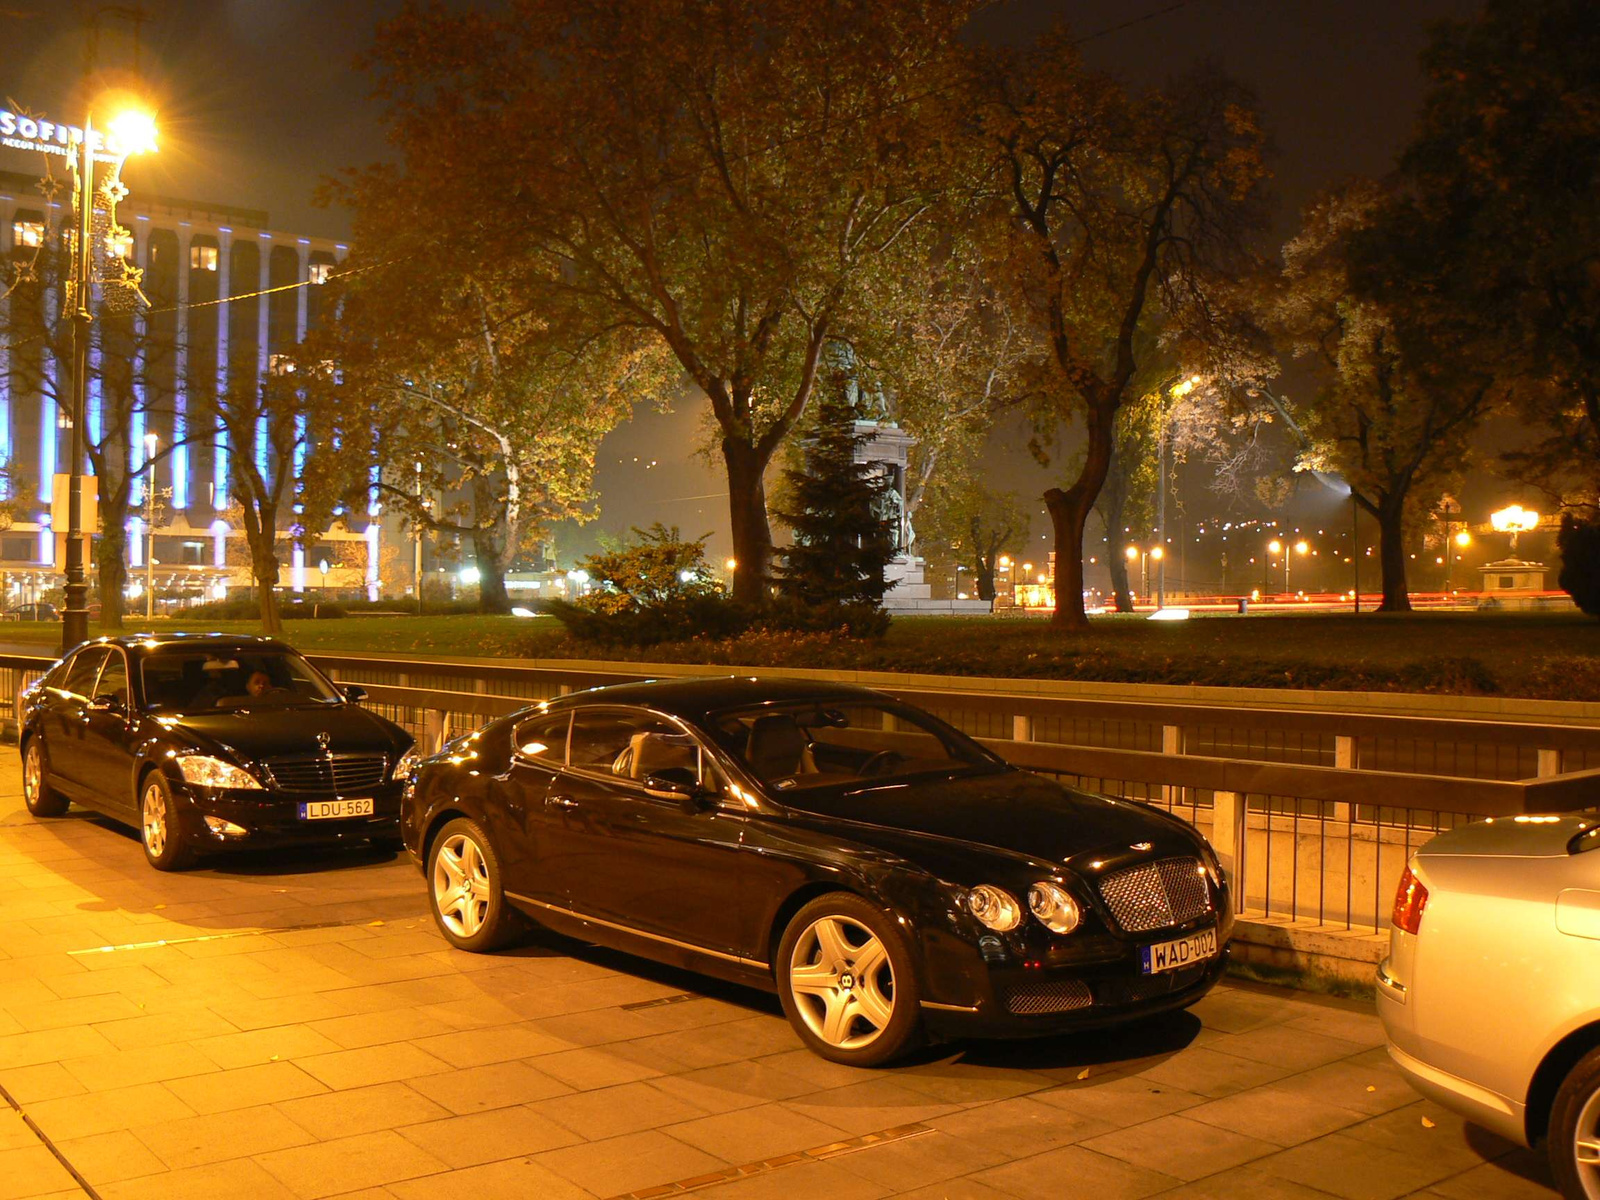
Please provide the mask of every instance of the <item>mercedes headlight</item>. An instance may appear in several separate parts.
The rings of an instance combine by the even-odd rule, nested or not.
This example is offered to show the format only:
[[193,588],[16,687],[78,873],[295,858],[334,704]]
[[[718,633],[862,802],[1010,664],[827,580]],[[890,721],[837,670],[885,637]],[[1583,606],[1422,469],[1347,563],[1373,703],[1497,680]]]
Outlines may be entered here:
[[970,911],[983,925],[998,932],[1014,930],[1020,923],[1022,915],[1018,901],[1006,891],[991,885],[979,885],[968,893],[967,904]]
[[414,745],[404,752],[396,762],[391,773],[391,779],[403,781],[409,779],[421,763],[422,757]]
[[263,786],[256,778],[244,769],[214,757],[198,755],[179,755],[174,759],[182,776],[187,783],[201,787],[260,790]]
[[1029,908],[1035,917],[1050,930],[1059,934],[1071,934],[1081,923],[1081,908],[1063,887],[1053,882],[1044,881],[1031,886],[1028,891]]

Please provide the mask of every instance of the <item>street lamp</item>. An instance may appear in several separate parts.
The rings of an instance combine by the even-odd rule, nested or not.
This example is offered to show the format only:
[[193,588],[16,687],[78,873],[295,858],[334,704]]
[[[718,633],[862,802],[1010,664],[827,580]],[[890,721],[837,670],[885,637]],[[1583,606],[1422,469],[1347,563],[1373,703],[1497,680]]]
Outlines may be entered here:
[[[1167,403],[1164,399],[1160,405],[1158,428],[1158,459],[1157,538],[1159,545],[1166,543],[1165,518],[1167,483]],[[1172,400],[1182,399],[1202,381],[1198,375],[1193,375],[1164,389],[1166,397]],[[1157,576],[1157,608],[1165,608],[1165,586],[1164,555],[1154,555],[1158,563]]]
[[1472,544],[1471,534],[1463,529],[1452,537],[1446,537],[1445,550],[1445,561],[1446,569],[1445,588],[1447,593],[1452,590],[1453,580],[1453,566],[1455,561],[1459,556],[1456,551],[1465,549]]
[[1271,557],[1280,554],[1283,549],[1282,543],[1276,539],[1272,539],[1267,546],[1268,556],[1264,563],[1263,578],[1263,593],[1270,593],[1270,579]]
[[1510,533],[1510,550],[1513,556],[1516,552],[1518,535],[1536,528],[1540,520],[1539,513],[1524,509],[1519,505],[1513,505],[1490,515],[1491,525],[1496,531]]
[[93,219],[98,200],[93,170],[97,151],[110,155],[115,166],[107,178],[106,208],[114,214],[121,160],[131,154],[152,152],[155,148],[155,122],[148,114],[126,110],[108,123],[109,140],[93,126],[92,114],[85,119],[83,133],[71,160],[77,179],[77,227],[72,240],[72,284],[68,299],[72,320],[73,372],[70,413],[72,430],[69,475],[62,651],[88,640],[87,580],[84,559],[82,510],[84,437],[92,316],[90,309],[94,276]]
[[[1288,548],[1284,550],[1284,590],[1287,597],[1290,593],[1290,585],[1289,587],[1291,557]],[[1302,539],[1296,542],[1293,548],[1294,552],[1303,556],[1307,554],[1310,548],[1308,542]]]

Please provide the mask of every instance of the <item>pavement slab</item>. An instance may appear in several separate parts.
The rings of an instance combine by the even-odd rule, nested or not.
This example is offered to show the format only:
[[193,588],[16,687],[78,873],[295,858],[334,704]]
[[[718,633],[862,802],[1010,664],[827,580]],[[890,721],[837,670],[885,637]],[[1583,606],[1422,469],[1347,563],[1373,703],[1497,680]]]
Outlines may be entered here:
[[26,815],[12,751],[0,763],[0,862],[14,883],[0,916],[0,1200],[216,1200],[413,1200],[440,1195],[586,1200],[702,1195],[708,1200],[783,1200],[817,1191],[837,1200],[1058,1200],[1063,1196],[1189,1200],[1538,1200],[1555,1196],[1543,1158],[1471,1127],[1410,1091],[1388,1060],[1371,1006],[1228,981],[1191,1009],[1135,1027],[1039,1041],[932,1045],[895,1068],[866,1071],[824,1062],[801,1047],[772,997],[554,937],[536,935],[496,956],[452,952],[429,920],[421,877],[405,857],[371,851],[242,855],[169,876],[150,871],[131,831],[76,811],[47,822]]

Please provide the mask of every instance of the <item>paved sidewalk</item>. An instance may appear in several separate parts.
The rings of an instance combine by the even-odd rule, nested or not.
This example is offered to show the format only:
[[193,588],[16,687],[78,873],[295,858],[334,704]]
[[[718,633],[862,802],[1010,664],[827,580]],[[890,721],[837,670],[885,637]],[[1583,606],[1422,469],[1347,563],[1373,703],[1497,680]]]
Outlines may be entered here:
[[0,777],[0,1084],[14,1108],[0,1104],[0,1197],[359,1199],[674,1196],[693,1190],[711,1200],[826,1194],[833,1200],[903,1195],[954,1200],[1160,1197],[1378,1200],[1406,1195],[1481,1200],[1552,1197],[1542,1162],[1418,1099],[1395,1075],[1367,1007],[1252,987],[1223,986],[1190,1012],[1114,1035],[938,1048],[895,1070],[861,1071],[828,1064],[800,1049],[773,999],[552,938],[488,958],[447,951],[425,914],[421,878],[408,862],[375,855],[241,858],[175,877],[148,870],[131,832],[79,814],[37,823],[23,811],[13,747],[2,747]]

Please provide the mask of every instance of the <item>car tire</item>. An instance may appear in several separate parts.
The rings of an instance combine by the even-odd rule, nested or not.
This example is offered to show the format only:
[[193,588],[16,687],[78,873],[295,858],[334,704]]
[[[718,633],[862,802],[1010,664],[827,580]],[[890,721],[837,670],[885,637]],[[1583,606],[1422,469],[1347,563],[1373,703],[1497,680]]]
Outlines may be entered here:
[[31,815],[42,818],[59,817],[68,810],[69,801],[50,785],[48,766],[41,737],[36,734],[26,740],[22,748],[23,768],[23,785],[25,804]]
[[174,797],[166,780],[159,770],[150,770],[140,782],[139,801],[140,836],[147,862],[159,871],[179,871],[191,866],[195,860],[194,852],[184,833]]
[[775,970],[779,994],[786,1016],[807,1047],[826,1060],[865,1068],[887,1063],[913,1049],[921,1034],[920,990],[910,949],[892,918],[857,895],[840,892],[822,896],[806,904],[790,921],[779,944]]
[[454,948],[482,954],[503,947],[523,931],[524,923],[504,898],[502,867],[490,839],[480,825],[467,818],[455,818],[442,828],[429,846],[427,861],[430,905],[437,927]]
[[[1582,1058],[1567,1075],[1555,1097],[1547,1133],[1547,1151],[1557,1186],[1568,1200],[1586,1200],[1600,1193],[1600,1049],[1594,1049]],[[1584,1148],[1585,1158],[1580,1161],[1580,1148]]]

